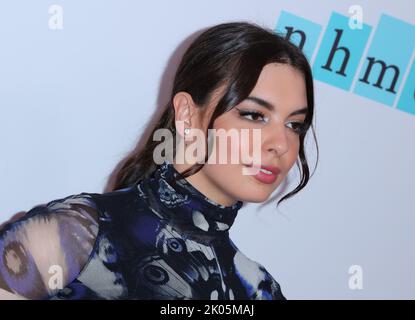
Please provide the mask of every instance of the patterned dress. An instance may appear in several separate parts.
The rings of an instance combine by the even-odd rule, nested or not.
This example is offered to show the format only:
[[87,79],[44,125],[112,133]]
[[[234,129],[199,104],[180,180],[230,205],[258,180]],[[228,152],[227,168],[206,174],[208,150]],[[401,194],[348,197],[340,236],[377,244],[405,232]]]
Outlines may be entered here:
[[174,184],[172,178],[180,174],[170,162],[166,161],[155,169],[150,176],[127,188],[105,193],[80,193],[34,207],[18,220],[5,225],[0,232],[0,298],[47,299],[176,299],[285,299],[277,282],[262,265],[246,257],[229,238],[229,231],[243,202],[239,201],[231,206],[224,206],[210,200],[183,178]]

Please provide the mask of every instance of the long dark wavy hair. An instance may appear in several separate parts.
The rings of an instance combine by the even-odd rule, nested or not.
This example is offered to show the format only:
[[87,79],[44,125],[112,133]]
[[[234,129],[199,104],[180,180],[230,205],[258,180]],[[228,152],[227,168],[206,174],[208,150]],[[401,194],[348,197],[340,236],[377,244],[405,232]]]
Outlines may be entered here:
[[[300,142],[299,153],[296,164],[301,174],[299,185],[280,199],[277,204],[293,196],[306,186],[311,176],[304,149],[304,140],[310,126],[317,148],[317,162],[318,160],[318,147],[315,133],[312,123],[314,111],[314,100],[312,72],[308,61],[302,51],[285,36],[267,28],[251,22],[240,21],[218,24],[205,30],[196,37],[187,49],[181,59],[175,75],[169,101],[143,147],[127,156],[123,164],[116,173],[112,191],[129,187],[151,174],[157,165],[153,159],[153,151],[160,142],[153,139],[154,132],[159,129],[168,129],[175,134],[175,110],[173,106],[173,98],[179,91],[184,91],[190,94],[198,107],[203,109],[207,106],[214,91],[220,87],[224,86],[224,93],[219,100],[212,114],[207,130],[213,127],[215,119],[235,106],[248,97],[253,89],[264,66],[269,63],[279,63],[288,64],[301,72],[305,79],[308,109],[305,120],[305,129],[299,135]],[[203,167],[204,163],[196,163],[181,174],[182,178],[193,175]],[[174,137],[172,154],[176,155],[176,142]]]

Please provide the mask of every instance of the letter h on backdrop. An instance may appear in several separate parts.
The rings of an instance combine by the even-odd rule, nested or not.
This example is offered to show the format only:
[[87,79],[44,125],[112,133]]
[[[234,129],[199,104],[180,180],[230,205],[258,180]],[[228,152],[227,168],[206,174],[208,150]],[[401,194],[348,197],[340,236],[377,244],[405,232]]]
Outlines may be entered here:
[[[349,27],[349,17],[333,12],[323,36],[312,67],[313,73],[313,78],[324,82],[328,84],[395,108],[415,116],[415,58],[410,65],[415,46],[415,26],[386,14],[382,14],[368,48],[365,59],[359,71],[358,69],[372,30],[371,26],[363,23],[362,28],[354,29]],[[322,31],[322,26],[311,21],[282,10],[274,31],[284,36],[303,50],[309,62],[317,48],[317,43]],[[359,73],[352,90],[352,83],[358,71]],[[402,81],[406,73],[407,75],[405,82]],[[400,91],[399,100],[397,97]]]

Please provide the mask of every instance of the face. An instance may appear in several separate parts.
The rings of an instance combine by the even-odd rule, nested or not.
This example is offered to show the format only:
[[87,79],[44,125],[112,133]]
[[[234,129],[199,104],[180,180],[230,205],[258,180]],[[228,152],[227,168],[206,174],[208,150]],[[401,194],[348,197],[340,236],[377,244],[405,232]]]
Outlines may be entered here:
[[[246,202],[262,202],[268,199],[272,192],[279,186],[295,163],[298,156],[300,143],[299,136],[306,114],[307,101],[305,81],[301,73],[287,64],[271,63],[264,67],[254,88],[247,99],[216,119],[213,127],[217,130],[221,129],[228,133],[230,129],[238,133],[239,144],[231,143],[231,138],[227,140],[226,147],[221,146],[217,137],[215,141],[214,152],[209,160],[198,173],[187,178],[190,183],[212,200],[224,205],[230,205],[239,200]],[[280,173],[271,175],[255,170],[256,175],[244,174],[243,168],[248,168],[250,164],[259,165],[253,160],[254,150],[260,157],[259,166],[272,166],[267,169],[275,169]],[[201,128],[207,128],[207,122],[198,116],[195,125]],[[254,133],[253,129],[259,129],[260,135],[259,144],[254,146]],[[211,105],[206,109],[212,111],[218,100],[212,97]],[[221,152],[226,154],[226,163],[219,162],[219,156]],[[237,155],[238,163],[231,162],[231,157]],[[213,154],[216,160],[213,162]],[[205,115],[204,119],[209,118]]]

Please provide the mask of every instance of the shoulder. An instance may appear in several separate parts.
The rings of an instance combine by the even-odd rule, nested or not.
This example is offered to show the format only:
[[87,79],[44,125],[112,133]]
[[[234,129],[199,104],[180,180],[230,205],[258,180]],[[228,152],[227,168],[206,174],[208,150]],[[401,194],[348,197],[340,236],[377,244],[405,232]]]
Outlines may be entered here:
[[92,198],[96,205],[99,210],[103,212],[109,212],[112,210],[119,212],[126,210],[131,211],[136,205],[141,205],[140,201],[142,197],[139,194],[135,185],[129,187],[108,192],[102,193],[89,193],[88,195]]
[[58,221],[63,220],[67,224],[71,221],[75,223],[84,222],[83,225],[87,224],[98,225],[99,214],[97,206],[93,198],[90,193],[81,193],[67,196],[63,198],[55,199],[46,203],[34,206],[17,220],[4,223],[2,228],[0,230],[0,237],[5,236],[9,233],[21,228],[28,229],[32,227],[45,225],[56,226]]
[[59,286],[71,282],[83,268],[90,256],[94,246],[98,232],[99,210],[90,193],[80,193],[53,200],[45,204],[35,206],[17,220],[6,223],[0,230],[0,295],[6,292],[30,299],[48,298],[58,290]]
[[258,300],[286,300],[282,293],[280,285],[262,264],[249,258],[241,251],[235,245],[231,239],[230,241],[235,250],[234,261],[235,271],[238,276],[246,286],[247,292],[251,299]]
[[267,269],[262,265],[260,263],[256,263],[258,264],[260,269],[263,273],[263,279],[264,279],[261,284],[257,293],[257,299],[261,299],[282,300],[286,300],[286,299],[282,292],[281,287],[280,285]]

